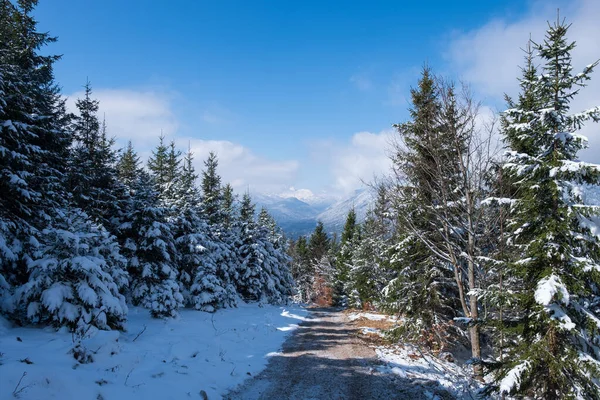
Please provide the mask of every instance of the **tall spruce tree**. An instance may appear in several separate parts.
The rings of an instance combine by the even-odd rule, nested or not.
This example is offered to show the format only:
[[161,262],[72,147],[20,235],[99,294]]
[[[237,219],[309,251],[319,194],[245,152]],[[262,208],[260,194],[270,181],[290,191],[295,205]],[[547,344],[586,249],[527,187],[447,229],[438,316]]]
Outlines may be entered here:
[[259,214],[257,222],[258,228],[256,244],[257,249],[262,253],[262,268],[264,272],[263,283],[266,299],[270,304],[278,304],[287,303],[293,294],[294,283],[290,271],[291,260],[287,253],[285,242],[282,234],[277,226],[275,221],[265,208],[262,208]]
[[69,178],[69,187],[76,205],[87,212],[90,216],[103,225],[110,232],[115,233],[122,210],[125,192],[124,188],[118,179],[118,173],[116,169],[117,154],[113,147],[115,140],[107,137],[107,129],[105,119],[101,124],[97,116],[99,102],[92,98],[92,89],[91,84],[88,80],[85,85],[84,98],[76,100],[76,106],[80,114],[75,117],[72,129],[75,139],[71,152]]
[[128,220],[123,223],[121,227],[122,233],[126,239],[124,245],[125,253],[128,259],[128,269],[130,276],[130,290],[133,303],[148,308],[154,317],[171,317],[176,316],[179,308],[183,306],[184,301],[178,279],[176,265],[176,251],[172,231],[172,225],[167,222],[167,211],[162,205],[152,177],[146,171],[141,171],[133,188],[133,195],[128,214]]
[[37,23],[31,14],[38,1],[29,0],[16,3],[8,1],[0,1],[0,297],[0,303],[13,310],[11,295],[13,288],[28,280],[28,261],[31,257],[30,252],[35,251],[35,236],[44,228],[63,198],[63,180],[70,136],[65,128],[67,116],[57,88],[53,80],[53,63],[60,57],[42,55],[39,50],[56,39],[48,34],[37,31]]
[[235,197],[232,186],[230,184],[226,184],[222,190],[222,205],[221,207],[223,216],[223,220],[222,222],[225,229],[230,229],[233,221]]
[[193,166],[193,155],[189,150],[185,157],[178,188],[179,198],[177,202],[178,213],[174,223],[174,234],[177,251],[177,261],[179,272],[180,282],[184,290],[184,296],[186,303],[199,310],[213,312],[220,308],[231,306],[235,304],[235,291],[229,283],[228,277],[218,274],[223,265],[223,259],[224,245],[219,236],[212,231],[207,220],[202,213],[200,209],[201,198],[196,183],[197,176]]
[[210,151],[208,158],[204,162],[205,168],[202,173],[203,208],[206,215],[211,224],[221,223],[223,219],[221,203],[222,203],[223,192],[221,186],[221,179],[217,172],[218,162],[216,154]]
[[0,293],[3,309],[22,322],[31,321],[67,326],[73,330],[84,330],[91,324],[101,329],[121,328],[127,310],[120,292],[124,283],[121,257],[114,239],[101,228],[91,223],[88,216],[70,205],[66,187],[68,152],[72,137],[69,130],[71,117],[65,112],[65,104],[53,79],[52,66],[59,57],[40,55],[42,47],[55,40],[47,34],[38,32],[32,13],[38,1],[24,0],[16,2],[0,1],[0,253]]
[[336,255],[335,266],[335,275],[333,291],[333,301],[337,304],[347,304],[347,298],[349,293],[354,289],[351,284],[349,275],[352,261],[352,253],[358,239],[358,228],[355,209],[351,208],[347,215],[345,224],[342,232],[339,250]]
[[243,195],[240,207],[238,226],[240,233],[239,262],[238,266],[239,274],[238,280],[236,281],[237,289],[243,299],[251,301],[257,301],[261,299],[263,293],[261,285],[263,272],[261,266],[262,260],[259,253],[256,251],[256,243],[257,225],[255,219],[255,206],[252,202],[251,195],[247,192]]
[[391,260],[397,272],[397,277],[391,281],[384,290],[388,310],[396,312],[402,311],[407,319],[398,332],[409,339],[421,339],[425,333],[433,331],[443,331],[457,315],[456,310],[456,291],[450,263],[441,260],[427,243],[440,243],[439,226],[431,211],[437,196],[437,189],[432,182],[438,171],[435,149],[440,147],[440,117],[442,110],[439,90],[430,69],[425,67],[417,88],[411,89],[412,105],[409,122],[395,126],[405,147],[395,148],[396,152],[392,157],[395,176],[398,178],[393,187],[392,199],[399,226],[391,253]]
[[292,257],[291,273],[296,284],[297,292],[297,297],[300,302],[309,302],[311,296],[314,276],[312,264],[310,258],[310,252],[308,246],[307,240],[305,236],[300,236],[290,248],[290,253]]
[[498,383],[499,392],[547,399],[578,398],[595,399],[600,397],[600,353],[598,334],[600,327],[596,306],[599,300],[600,274],[600,246],[591,221],[597,213],[596,208],[582,204],[582,187],[587,184],[599,184],[600,166],[579,161],[576,153],[586,146],[586,139],[577,132],[587,120],[600,121],[600,107],[574,114],[570,113],[570,103],[589,79],[598,62],[589,65],[579,74],[572,74],[571,53],[576,44],[565,39],[570,26],[559,20],[549,26],[544,42],[536,47],[542,66],[541,76],[537,77],[530,62],[525,68],[518,103],[509,103],[510,109],[503,114],[503,131],[510,149],[504,169],[519,178],[512,183],[516,188],[509,218],[511,241],[519,253],[508,265],[508,271],[522,282],[513,292],[521,317],[519,321],[519,341],[514,343],[505,356]]
[[123,150],[117,165],[118,176],[121,182],[130,187],[137,179],[139,175],[141,162],[139,157],[135,151],[131,141],[128,141],[127,147]]

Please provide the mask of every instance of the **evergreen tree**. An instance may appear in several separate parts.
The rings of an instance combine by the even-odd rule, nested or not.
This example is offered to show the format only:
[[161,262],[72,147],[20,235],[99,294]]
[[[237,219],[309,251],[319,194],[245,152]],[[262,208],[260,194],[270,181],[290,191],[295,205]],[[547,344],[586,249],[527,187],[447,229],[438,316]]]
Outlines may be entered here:
[[373,209],[368,211],[367,216],[360,230],[360,235],[355,234],[356,238],[352,247],[350,263],[352,267],[348,272],[348,281],[358,300],[359,305],[364,306],[368,305],[379,306],[382,300],[382,293],[385,286],[396,276],[390,264],[390,253],[391,245],[390,241],[392,229],[388,216],[390,207],[386,187],[381,183],[377,188],[377,195],[375,204]]
[[214,224],[222,222],[222,214],[221,204],[223,200],[223,192],[221,188],[221,179],[217,172],[218,160],[216,154],[211,151],[206,161],[204,162],[205,168],[202,173],[203,209],[210,223]]
[[208,222],[199,211],[200,199],[199,191],[196,187],[196,176],[193,164],[193,155],[189,150],[185,157],[180,180],[178,207],[178,215],[174,223],[174,233],[177,250],[178,264],[180,281],[184,289],[184,297],[187,303],[199,310],[212,312],[219,308],[235,305],[235,290],[229,287],[227,279],[219,279],[219,263],[223,257],[224,247],[218,236],[214,235],[209,227]]
[[266,209],[262,208],[258,218],[260,245],[263,249],[264,258],[263,265],[263,269],[266,274],[266,283],[264,284],[268,301],[272,304],[276,304],[287,303],[293,294],[294,282],[290,271],[291,259],[287,253],[287,248],[285,240],[273,217],[269,215]]
[[24,283],[27,279],[25,260],[28,249],[24,248],[36,232],[44,227],[51,213],[53,198],[43,199],[48,208],[42,206],[43,197],[64,170],[59,158],[65,154],[69,142],[63,127],[49,125],[57,122],[52,110],[61,106],[57,102],[58,95],[52,80],[52,65],[59,57],[39,55],[39,49],[56,40],[51,36],[36,31],[36,22],[31,14],[36,1],[21,1],[18,5],[4,0],[0,5],[0,294],[6,307],[11,308],[10,294],[14,286]]
[[[172,140],[168,146],[164,143],[165,136],[161,133],[159,139],[159,143],[148,160],[148,168],[150,171],[155,185],[155,189],[158,194],[161,206],[164,212],[165,223],[169,225],[173,224],[178,216],[184,197],[181,192],[182,183],[180,181],[182,177],[181,158],[181,152],[176,149],[174,141]],[[172,225],[169,230],[173,231],[175,229]]]
[[135,183],[139,175],[141,162],[139,157],[134,149],[131,141],[128,141],[127,147],[125,149],[122,153],[117,165],[117,169],[119,178],[121,182],[130,187]]
[[9,1],[0,1],[0,307],[8,311],[15,311],[12,296],[13,290],[26,282],[29,277],[31,259],[41,240],[40,233],[53,217],[57,209],[62,207],[65,199],[64,184],[65,163],[71,138],[66,128],[70,117],[66,112],[64,102],[53,80],[53,63],[60,57],[40,55],[40,51],[46,44],[54,42],[55,38],[37,31],[37,23],[31,14],[37,2],[23,0],[16,4]]
[[74,197],[75,205],[84,210],[107,229],[112,232],[116,232],[116,228],[119,224],[118,219],[122,212],[125,190],[118,180],[118,173],[116,169],[117,153],[113,150],[114,140],[107,137],[107,130],[105,120],[101,124],[97,116],[99,102],[92,98],[92,89],[89,80],[84,87],[85,91],[84,98],[76,100],[76,106],[80,114],[75,118],[72,128],[75,140],[71,151],[69,181],[69,188]]
[[347,296],[354,289],[350,283],[350,272],[352,260],[352,254],[358,238],[356,213],[353,207],[348,213],[342,234],[339,251],[336,256],[336,269],[333,292],[333,299],[335,303],[343,305],[347,303]]
[[65,326],[76,332],[83,333],[92,325],[100,329],[123,329],[127,313],[127,307],[122,292],[127,284],[126,262],[115,239],[100,225],[93,225],[85,213],[76,210],[72,212],[68,211],[58,214],[51,226],[41,232],[46,238],[46,242],[38,247],[29,266],[31,271],[28,282],[17,289],[16,297],[19,302],[27,305],[27,318],[35,322],[51,324],[58,327]]
[[177,202],[179,198],[178,189],[181,185],[180,179],[182,174],[181,165],[181,151],[176,149],[174,141],[171,141],[169,147],[166,166],[166,170],[164,172],[164,177],[166,177],[166,182],[163,182],[160,187],[162,200],[169,209],[171,214],[176,214]]
[[255,242],[257,227],[255,220],[255,206],[252,202],[250,195],[246,192],[242,198],[240,207],[239,222],[241,245],[239,249],[239,277],[236,283],[238,292],[246,300],[257,301],[261,299],[262,292],[261,281],[262,277],[261,258],[260,254],[256,250]]
[[310,258],[310,254],[306,237],[300,236],[294,244],[290,248],[290,253],[292,258],[291,273],[296,285],[298,294],[297,297],[300,302],[309,302],[311,297],[314,275],[312,265]]
[[168,183],[167,169],[168,157],[169,157],[168,148],[164,143],[165,138],[161,131],[161,135],[159,137],[159,143],[156,148],[152,151],[152,155],[149,157],[147,165],[149,170],[153,174],[158,185],[163,185]]
[[148,308],[154,317],[171,317],[177,315],[178,308],[182,307],[184,301],[177,278],[177,271],[175,267],[176,253],[171,227],[167,222],[166,210],[161,205],[159,196],[155,189],[156,185],[148,174],[142,171],[139,175],[138,180],[133,188],[134,193],[128,214],[129,220],[122,224],[122,233],[126,238],[124,246],[129,263],[128,268],[131,279],[130,288],[132,299],[135,304]]
[[452,274],[452,269],[448,262],[440,259],[431,249],[428,243],[440,243],[439,227],[431,210],[436,206],[439,188],[435,186],[440,180],[433,181],[438,171],[438,161],[435,156],[435,149],[440,147],[440,117],[442,110],[439,91],[429,68],[424,68],[417,88],[411,90],[412,104],[410,111],[411,120],[403,124],[395,125],[405,146],[404,148],[398,148],[392,159],[398,181],[393,188],[393,201],[399,227],[391,251],[391,263],[395,268],[397,277],[389,282],[384,291],[387,307],[390,311],[403,312],[406,320],[398,332],[409,339],[421,339],[425,332],[444,329],[456,315],[455,306],[456,292]]
[[536,77],[532,65],[528,63],[521,81],[522,92],[517,102],[503,115],[503,131],[510,148],[504,170],[519,178],[513,182],[516,190],[509,218],[511,241],[519,253],[508,265],[509,273],[519,279],[521,284],[514,288],[514,298],[521,316],[518,322],[519,339],[506,354],[500,374],[499,388],[500,392],[548,399],[569,398],[600,398],[600,352],[598,340],[599,323],[597,317],[600,247],[591,223],[597,210],[582,203],[581,186],[587,184],[599,184],[600,166],[579,162],[577,152],[586,146],[586,139],[577,133],[586,120],[600,121],[600,107],[575,114],[570,114],[570,102],[590,78],[590,74],[598,62],[589,65],[579,74],[572,74],[571,53],[576,44],[565,39],[570,25],[558,21],[549,26],[544,43],[536,46],[543,67],[541,78]]
[[225,229],[230,229],[232,224],[234,211],[234,204],[235,198],[232,187],[229,183],[223,187],[222,194],[222,208],[223,219],[222,224]]
[[311,260],[316,261],[320,260],[323,256],[327,254],[330,246],[330,239],[325,231],[324,224],[319,220],[315,229],[311,235],[308,244],[310,256]]
[[122,268],[123,259],[114,240],[102,227],[92,224],[86,214],[72,207],[66,189],[67,163],[72,136],[69,131],[71,117],[65,112],[65,104],[53,80],[52,65],[59,57],[39,55],[41,47],[55,40],[47,34],[36,32],[36,23],[31,14],[37,2],[24,0],[16,4],[9,1],[0,1],[0,171],[0,253],[0,265],[2,305],[14,318],[51,324],[56,326],[67,325],[70,329],[81,331],[92,325],[102,329],[121,328],[126,314],[124,299],[120,292],[124,285],[126,276]]

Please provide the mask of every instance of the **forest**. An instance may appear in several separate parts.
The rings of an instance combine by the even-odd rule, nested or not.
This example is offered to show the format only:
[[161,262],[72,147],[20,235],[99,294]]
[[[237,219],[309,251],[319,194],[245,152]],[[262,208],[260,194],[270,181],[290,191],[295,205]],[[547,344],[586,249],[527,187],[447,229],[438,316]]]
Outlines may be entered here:
[[507,110],[494,119],[483,119],[467,84],[457,84],[425,67],[417,84],[411,91],[410,120],[394,125],[398,135],[390,150],[393,166],[392,171],[371,184],[376,200],[363,223],[358,223],[355,211],[350,209],[341,237],[329,236],[320,223],[309,237],[301,237],[291,245],[292,270],[301,300],[395,313],[403,317],[403,324],[387,332],[393,339],[416,343],[440,353],[463,346],[470,349],[474,378],[486,383],[482,395],[502,394],[523,398],[599,398],[600,318],[599,209],[592,199],[600,178],[600,166],[578,160],[578,152],[587,146],[587,139],[578,132],[586,122],[600,122],[600,106],[573,114],[569,105],[590,78],[598,60],[587,66],[582,72],[573,73],[570,54],[576,44],[567,38],[570,25],[560,18],[550,24],[542,42],[526,41],[519,94],[514,98],[506,96]]
[[468,348],[468,365],[482,397],[561,399],[599,399],[600,391],[600,209],[588,199],[600,183],[600,166],[579,160],[578,153],[588,145],[580,131],[587,122],[600,122],[600,106],[587,110],[571,110],[570,103],[586,85],[600,61],[593,61],[581,71],[573,71],[571,53],[577,44],[569,38],[569,22],[558,17],[539,40],[524,38],[524,55],[517,96],[506,96],[506,110],[491,119],[485,118],[468,85],[437,74],[426,64],[410,94],[410,118],[393,126],[397,133],[389,150],[393,169],[369,185],[376,199],[363,223],[351,209],[339,239],[319,223],[310,236],[289,240],[265,208],[257,212],[248,191],[240,196],[219,177],[217,153],[210,153],[202,171],[194,171],[192,150],[184,152],[158,134],[152,155],[144,162],[131,144],[119,150],[110,134],[110,116],[102,116],[90,82],[84,82],[85,94],[76,101],[76,112],[69,111],[52,67],[62,57],[45,53],[46,46],[57,39],[39,30],[32,14],[36,0],[0,1],[0,311],[14,326],[65,329],[75,337],[75,359],[81,362],[90,354],[80,342],[93,330],[124,331],[131,307],[143,307],[155,319],[175,320],[182,309],[196,310],[199,316],[247,303],[285,305],[292,302],[381,312],[400,317],[403,322],[384,332],[387,340],[418,344],[438,355]]

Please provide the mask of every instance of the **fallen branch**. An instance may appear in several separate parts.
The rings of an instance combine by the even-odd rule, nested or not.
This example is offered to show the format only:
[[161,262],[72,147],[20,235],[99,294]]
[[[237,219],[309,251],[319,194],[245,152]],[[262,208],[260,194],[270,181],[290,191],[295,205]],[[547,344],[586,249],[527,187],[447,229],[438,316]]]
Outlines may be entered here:
[[15,388],[12,393],[14,397],[18,397],[18,394],[24,390],[27,386],[25,386],[22,388],[18,390],[19,386],[20,386],[23,379],[27,374],[27,373],[28,372],[24,371]]
[[133,340],[132,342],[134,342],[146,331],[147,327],[147,325],[144,325],[144,327]]
[[129,386],[127,384],[129,378],[131,374],[135,368],[132,368],[129,372],[126,377],[126,379],[124,383],[125,386]]

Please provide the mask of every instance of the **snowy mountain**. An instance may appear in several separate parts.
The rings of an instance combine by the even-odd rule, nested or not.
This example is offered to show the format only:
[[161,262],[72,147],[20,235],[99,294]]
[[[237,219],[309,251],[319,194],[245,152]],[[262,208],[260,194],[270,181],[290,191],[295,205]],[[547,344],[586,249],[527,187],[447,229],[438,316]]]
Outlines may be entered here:
[[253,194],[253,199],[256,203],[258,208],[263,207],[267,209],[288,236],[293,238],[303,235],[308,235],[313,231],[318,221],[322,221],[329,233],[340,233],[342,229],[349,210],[354,206],[359,221],[363,221],[369,206],[373,201],[370,191],[363,189],[358,190],[347,197],[337,200],[331,196],[321,195],[314,195],[311,191],[304,189],[296,190],[292,188],[288,191],[278,195]]
[[362,222],[366,217],[367,212],[373,203],[374,199],[371,191],[366,189],[358,189],[350,196],[335,203],[322,212],[317,216],[317,220],[322,221],[329,232],[335,232],[340,233],[342,230],[346,220],[346,218],[350,209],[354,208],[357,215],[357,221]]
[[286,191],[278,194],[277,196],[283,198],[295,198],[308,204],[317,209],[322,211],[334,203],[339,200],[339,197],[334,196],[323,193],[319,194],[314,194],[311,190],[307,189],[296,189],[293,187],[291,187]]

